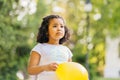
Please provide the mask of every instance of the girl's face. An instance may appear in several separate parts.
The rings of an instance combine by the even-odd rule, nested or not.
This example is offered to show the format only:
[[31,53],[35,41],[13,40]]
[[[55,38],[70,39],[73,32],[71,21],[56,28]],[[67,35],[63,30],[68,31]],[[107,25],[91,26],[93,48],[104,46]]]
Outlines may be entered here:
[[48,28],[49,40],[49,41],[52,40],[59,40],[64,37],[65,33],[64,23],[62,19],[60,18],[54,18],[50,20]]

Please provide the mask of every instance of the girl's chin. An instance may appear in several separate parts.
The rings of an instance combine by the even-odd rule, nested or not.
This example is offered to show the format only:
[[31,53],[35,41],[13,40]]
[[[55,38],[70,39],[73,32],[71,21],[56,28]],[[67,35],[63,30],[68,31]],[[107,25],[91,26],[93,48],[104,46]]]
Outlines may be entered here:
[[59,40],[63,38],[64,37],[58,37],[60,38],[56,38],[56,40]]

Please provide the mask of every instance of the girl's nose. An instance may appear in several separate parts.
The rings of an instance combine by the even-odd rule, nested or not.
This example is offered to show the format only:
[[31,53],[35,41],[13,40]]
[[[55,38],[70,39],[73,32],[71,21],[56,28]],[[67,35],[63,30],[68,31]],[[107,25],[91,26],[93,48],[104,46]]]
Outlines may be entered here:
[[58,26],[58,30],[61,30],[61,26]]

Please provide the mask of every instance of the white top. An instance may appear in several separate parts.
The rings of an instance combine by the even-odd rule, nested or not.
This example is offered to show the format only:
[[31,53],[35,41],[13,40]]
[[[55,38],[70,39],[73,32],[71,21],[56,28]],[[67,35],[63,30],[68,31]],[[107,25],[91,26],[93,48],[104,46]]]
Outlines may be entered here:
[[[32,51],[36,51],[37,53],[41,55],[41,59],[40,60],[39,65],[44,65],[49,64],[54,62],[58,63],[58,64],[63,62],[67,62],[68,60],[69,59],[73,56],[70,50],[70,49],[65,46],[61,45],[54,45],[46,43],[40,44],[42,43],[38,43],[32,50]],[[37,75],[37,80],[59,80],[57,77],[57,76],[54,71],[43,71],[45,72],[41,72],[41,73]]]

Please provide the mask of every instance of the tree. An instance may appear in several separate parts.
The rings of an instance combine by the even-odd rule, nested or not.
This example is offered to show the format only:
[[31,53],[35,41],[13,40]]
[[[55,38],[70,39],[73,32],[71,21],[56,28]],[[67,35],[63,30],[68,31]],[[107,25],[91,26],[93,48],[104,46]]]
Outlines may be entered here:
[[[0,55],[0,79],[3,80],[17,80],[17,78],[16,73],[20,70],[22,70],[24,74],[24,77],[27,77],[26,68],[27,68],[28,58],[31,48],[35,43],[35,41],[37,30],[40,24],[39,24],[41,19],[46,13],[48,8],[44,7],[47,5],[44,2],[44,0],[39,0],[41,1],[36,2],[37,6],[37,12],[33,14],[27,12],[23,15],[25,16],[19,17],[22,12],[26,11],[26,9],[30,9],[30,2],[28,2],[28,5],[26,7],[20,4],[20,0],[11,0],[7,1],[5,0],[1,0],[0,3],[0,37]],[[40,8],[41,7],[43,8]]]

